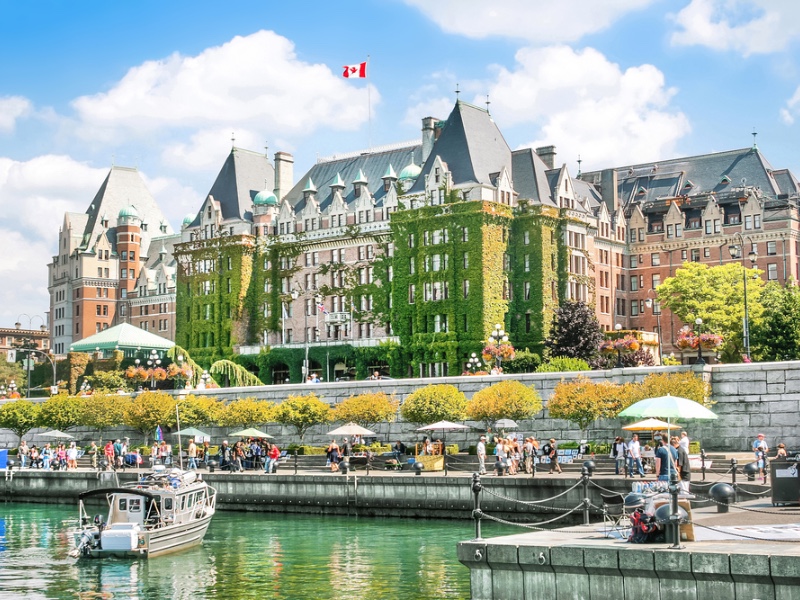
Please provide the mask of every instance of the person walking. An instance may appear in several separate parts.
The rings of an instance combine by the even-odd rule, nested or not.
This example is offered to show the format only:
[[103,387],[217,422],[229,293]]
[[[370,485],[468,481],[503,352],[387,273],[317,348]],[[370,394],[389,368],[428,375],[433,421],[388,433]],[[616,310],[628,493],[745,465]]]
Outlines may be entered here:
[[752,446],[758,467],[761,474],[761,481],[763,484],[766,480],[766,458],[769,448],[763,433],[758,433],[756,440],[753,441]]
[[88,453],[91,459],[91,465],[93,469],[97,469],[97,456],[99,452],[99,449],[95,441],[92,441]]
[[627,457],[627,452],[628,450],[627,445],[621,436],[617,436],[612,446],[612,454],[615,460],[615,474],[620,475],[620,468],[625,469],[625,465]]
[[[677,467],[674,464],[675,457],[663,437],[660,441],[658,446],[655,451],[655,460],[656,472],[658,481],[669,482],[669,472]],[[675,450],[675,455],[677,454],[677,450]]]
[[685,451],[687,455],[689,454],[690,440],[686,432],[682,431],[680,435],[680,439],[679,441],[680,445]]
[[19,446],[18,451],[18,455],[20,462],[20,468],[24,468],[28,466],[28,462],[29,454],[30,450],[25,440],[22,440]]
[[197,447],[195,443],[193,438],[190,438],[188,447],[187,451],[187,455],[189,462],[187,468],[191,470],[195,470],[198,468],[197,463]]
[[641,447],[638,434],[633,433],[631,441],[628,444],[628,452],[629,472],[632,477],[634,472],[638,473],[642,479],[645,475],[642,463],[641,452]]
[[67,451],[67,469],[77,469],[77,460],[78,450],[75,442],[73,441]]
[[671,443],[673,447],[678,452],[678,457],[676,461],[680,490],[684,493],[688,494],[690,490],[691,471],[689,455],[677,436],[671,437]]
[[562,470],[558,461],[558,446],[555,438],[550,438],[549,443],[549,450],[548,455],[550,459],[550,467],[549,474],[554,474],[554,472],[562,473]]
[[476,450],[477,455],[479,464],[479,475],[486,475],[485,463],[486,457],[486,435],[481,435],[478,442]]

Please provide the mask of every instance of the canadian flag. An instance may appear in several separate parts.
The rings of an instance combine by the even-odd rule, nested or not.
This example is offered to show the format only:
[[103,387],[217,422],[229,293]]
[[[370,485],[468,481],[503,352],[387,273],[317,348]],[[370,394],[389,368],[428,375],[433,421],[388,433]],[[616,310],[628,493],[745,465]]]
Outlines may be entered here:
[[347,65],[343,66],[343,78],[366,78],[367,61],[356,65]]

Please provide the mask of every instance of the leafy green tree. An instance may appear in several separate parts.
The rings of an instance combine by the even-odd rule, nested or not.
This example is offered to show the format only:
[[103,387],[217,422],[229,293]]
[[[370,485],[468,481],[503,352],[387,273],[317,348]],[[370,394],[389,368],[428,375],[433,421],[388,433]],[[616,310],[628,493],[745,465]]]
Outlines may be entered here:
[[218,423],[226,408],[225,404],[212,396],[197,396],[190,394],[178,402],[181,428],[209,425]]
[[800,360],[800,288],[791,280],[786,286],[782,286],[776,282],[771,282],[765,285],[761,298],[761,303],[764,309],[761,318],[751,323],[751,353],[755,359],[763,361],[788,360]]
[[551,418],[564,419],[577,424],[582,431],[586,430],[590,424],[599,418],[614,416],[619,410],[621,391],[621,387],[608,382],[595,383],[582,375],[571,381],[563,381],[556,385],[553,394],[547,402],[547,408]]
[[343,422],[354,422],[368,429],[377,423],[394,421],[399,404],[397,400],[383,392],[368,393],[352,396],[338,405],[333,412],[333,420]]
[[[741,354],[743,347],[744,292],[743,267],[739,262],[713,266],[697,262],[688,262],[676,270],[675,275],[666,279],[657,289],[657,295],[660,302],[671,311],[682,321],[692,327],[697,317],[703,320],[702,331],[715,333],[722,336],[728,349],[725,354]],[[748,305],[749,319],[751,323],[757,322],[763,310],[760,298],[764,283],[759,276],[761,271],[757,269],[747,269]]]
[[320,400],[313,392],[302,396],[291,395],[273,409],[273,420],[283,425],[293,427],[299,437],[302,445],[305,433],[312,427],[316,425],[330,422],[332,418],[332,411],[329,405]]
[[146,391],[124,402],[123,415],[123,423],[141,433],[144,439],[144,445],[148,445],[149,435],[153,433],[159,425],[167,426],[175,423],[175,401],[173,397],[163,392]]
[[467,402],[464,394],[454,386],[447,384],[435,384],[420,388],[410,394],[403,403],[401,409],[401,414],[406,421],[419,425],[437,422],[442,420],[455,421],[465,420]]
[[691,372],[683,372],[679,373],[650,373],[641,383],[630,384],[623,395],[620,409],[624,408],[637,401],[644,399],[669,395],[681,397],[693,400],[702,404],[708,404],[711,392],[710,384],[702,378]]
[[79,407],[78,424],[93,428],[101,439],[105,430],[121,425],[123,421],[123,411],[127,398],[115,394],[95,393],[88,396],[78,397]]
[[540,366],[542,362],[540,355],[530,351],[526,348],[525,350],[517,351],[514,358],[510,360],[503,361],[503,373],[530,373],[535,372],[536,368]]
[[537,373],[561,372],[582,371],[586,371],[590,370],[590,365],[585,359],[560,356],[550,358],[547,362],[540,365],[536,370]]
[[21,364],[17,362],[12,363],[2,360],[0,363],[0,384],[7,386],[12,380],[18,385],[22,385],[25,380],[26,375],[22,368]]
[[56,395],[51,397],[42,403],[39,413],[39,424],[44,427],[65,431],[71,427],[81,424],[82,409],[81,405],[81,401],[78,397],[63,395]]
[[470,420],[482,421],[489,430],[497,420],[504,418],[516,420],[530,419],[542,409],[542,400],[538,392],[533,388],[513,380],[504,380],[476,392],[467,404],[467,415]]
[[109,393],[113,394],[120,390],[127,391],[131,391],[130,379],[126,378],[124,372],[118,371],[96,371],[93,375],[85,377],[95,393],[100,392]]
[[0,405],[0,428],[12,431],[18,438],[18,443],[21,442],[23,436],[29,431],[38,425],[38,421],[40,405],[31,402],[27,400],[17,400]]
[[599,344],[604,338],[597,317],[591,308],[582,302],[565,301],[559,307],[554,315],[550,335],[544,343],[551,357],[565,357],[582,359],[587,361],[597,354]]
[[272,411],[275,405],[270,402],[258,400],[251,398],[245,398],[236,400],[230,403],[221,410],[218,415],[218,421],[221,426],[230,427],[250,427],[262,424],[268,422],[272,419]]

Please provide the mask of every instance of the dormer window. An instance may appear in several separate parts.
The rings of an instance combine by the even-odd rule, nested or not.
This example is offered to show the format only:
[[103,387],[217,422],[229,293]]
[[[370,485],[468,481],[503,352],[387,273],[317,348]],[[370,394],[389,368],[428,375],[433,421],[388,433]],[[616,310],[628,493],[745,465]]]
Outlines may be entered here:
[[435,176],[434,174],[436,184],[440,183],[441,176],[439,167],[436,167],[435,170]]
[[731,179],[726,175],[725,175],[721,178],[720,183],[720,185],[727,185],[731,183]]
[[688,191],[690,189],[694,187],[693,181],[692,183],[691,180],[687,180],[683,187],[684,191]]
[[645,188],[640,186],[637,191],[637,196],[642,196],[646,194],[646,190]]

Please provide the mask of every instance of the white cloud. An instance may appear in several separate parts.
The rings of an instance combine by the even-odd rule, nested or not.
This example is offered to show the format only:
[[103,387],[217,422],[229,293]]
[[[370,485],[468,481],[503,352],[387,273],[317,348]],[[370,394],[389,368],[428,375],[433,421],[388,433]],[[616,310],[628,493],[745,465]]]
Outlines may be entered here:
[[[147,135],[166,129],[176,129],[184,134],[187,129],[213,130],[217,129],[261,131],[268,136],[308,134],[320,127],[353,131],[366,121],[366,88],[342,77],[325,65],[304,62],[297,58],[292,42],[270,31],[261,31],[245,37],[238,36],[220,46],[209,48],[195,56],[172,55],[166,59],[146,62],[133,68],[108,92],[78,98],[72,103],[82,123],[79,135],[110,140],[117,135]],[[184,155],[191,165],[208,160],[184,147],[176,146],[166,153],[173,158]],[[372,101],[375,105],[380,99],[378,92],[372,88]]]
[[670,41],[675,45],[698,45],[721,51],[734,51],[744,55],[771,53],[785,50],[794,39],[800,35],[797,23],[800,18],[800,4],[794,0],[692,0],[674,17],[679,30],[673,33]]
[[24,97],[16,96],[8,96],[6,97],[0,97],[0,131],[11,131],[14,129],[17,119],[30,115],[32,107],[30,101]]
[[[525,48],[517,52],[514,70],[496,66],[496,79],[490,86],[491,109],[495,119],[503,127],[512,124],[531,124],[539,130],[537,137],[527,145],[555,144],[562,159],[573,164],[579,154],[584,158],[584,170],[660,158],[673,154],[676,142],[691,130],[685,114],[669,106],[676,91],[666,86],[663,73],[651,65],[642,65],[622,70],[598,51],[590,48],[578,52],[564,45],[545,48]],[[478,97],[475,101],[479,105],[483,98]]]
[[[219,168],[230,151],[232,143],[237,147],[251,149],[255,151],[263,149],[267,141],[252,131],[232,126],[204,129],[195,132],[188,141],[178,141],[167,144],[162,154],[162,160],[167,167],[174,167],[197,171]],[[231,142],[234,137],[236,142]]]
[[643,8],[655,0],[605,0],[600,4],[595,0],[581,0],[559,1],[505,0],[501,2],[489,2],[482,0],[405,0],[407,4],[417,8],[446,32],[457,34],[476,39],[498,36],[524,39],[536,44],[577,41],[585,35],[604,30],[627,13]]
[[797,87],[792,97],[786,102],[786,106],[780,110],[780,115],[783,121],[788,125],[794,124],[795,116],[800,110],[800,86]]

